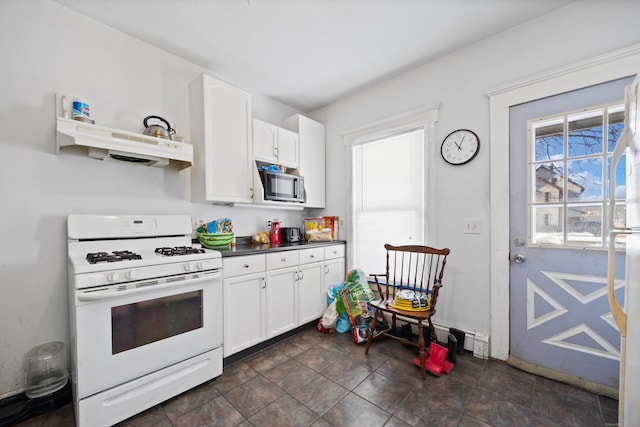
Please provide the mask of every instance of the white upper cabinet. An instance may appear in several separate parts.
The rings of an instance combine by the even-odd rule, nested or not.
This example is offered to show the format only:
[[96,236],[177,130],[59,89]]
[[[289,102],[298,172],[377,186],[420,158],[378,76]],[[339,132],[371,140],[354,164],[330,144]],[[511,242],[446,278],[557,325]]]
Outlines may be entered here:
[[289,168],[298,168],[298,163],[299,152],[298,145],[298,137],[297,133],[257,119],[253,119],[253,153],[254,159],[275,164],[283,165]]
[[253,203],[253,171],[251,94],[203,73],[189,87],[189,95],[191,142],[194,148],[194,165],[192,169],[192,201],[208,201],[222,203]]
[[283,127],[292,131],[298,134],[299,142],[299,168],[300,174],[305,178],[305,207],[320,208],[324,208],[326,203],[325,164],[325,126],[321,123],[315,121],[299,114],[297,114],[284,120]]
[[299,164],[299,138],[297,133],[278,127],[278,159],[279,163],[291,168],[298,168]]

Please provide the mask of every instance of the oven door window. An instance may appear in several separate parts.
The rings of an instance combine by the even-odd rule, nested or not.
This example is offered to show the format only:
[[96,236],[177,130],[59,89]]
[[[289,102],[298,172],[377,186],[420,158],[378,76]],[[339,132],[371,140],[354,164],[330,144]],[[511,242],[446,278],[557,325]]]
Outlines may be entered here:
[[138,347],[203,327],[203,291],[200,290],[113,307],[111,309],[112,337],[112,354],[120,353]]

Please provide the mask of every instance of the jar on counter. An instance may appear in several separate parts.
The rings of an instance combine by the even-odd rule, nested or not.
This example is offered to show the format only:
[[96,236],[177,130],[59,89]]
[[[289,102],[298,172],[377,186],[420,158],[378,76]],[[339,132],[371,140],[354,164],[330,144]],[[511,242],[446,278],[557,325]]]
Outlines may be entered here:
[[277,244],[281,243],[281,237],[280,222],[278,219],[274,219],[271,223],[271,230],[270,239],[272,244]]

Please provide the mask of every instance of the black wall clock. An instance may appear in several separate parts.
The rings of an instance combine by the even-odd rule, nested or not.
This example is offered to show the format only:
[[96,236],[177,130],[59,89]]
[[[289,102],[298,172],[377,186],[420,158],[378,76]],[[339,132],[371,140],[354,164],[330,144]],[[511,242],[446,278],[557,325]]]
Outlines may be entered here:
[[459,129],[452,132],[444,138],[441,147],[441,154],[443,159],[448,163],[454,165],[461,165],[470,162],[477,155],[480,145],[479,137],[472,131],[467,129]]

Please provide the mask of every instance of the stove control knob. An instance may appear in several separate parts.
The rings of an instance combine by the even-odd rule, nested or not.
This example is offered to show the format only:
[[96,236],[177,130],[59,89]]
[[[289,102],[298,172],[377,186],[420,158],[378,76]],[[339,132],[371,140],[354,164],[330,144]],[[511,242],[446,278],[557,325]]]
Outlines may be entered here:
[[135,278],[136,276],[136,271],[134,270],[130,270],[125,273],[125,278],[130,280]]
[[204,268],[204,262],[200,261],[196,263],[196,268],[199,270],[203,270]]
[[119,278],[119,273],[117,272],[109,272],[106,277],[107,281],[112,282],[114,282],[118,280]]
[[191,271],[191,265],[187,263],[186,262],[183,266],[184,270],[188,272]]

